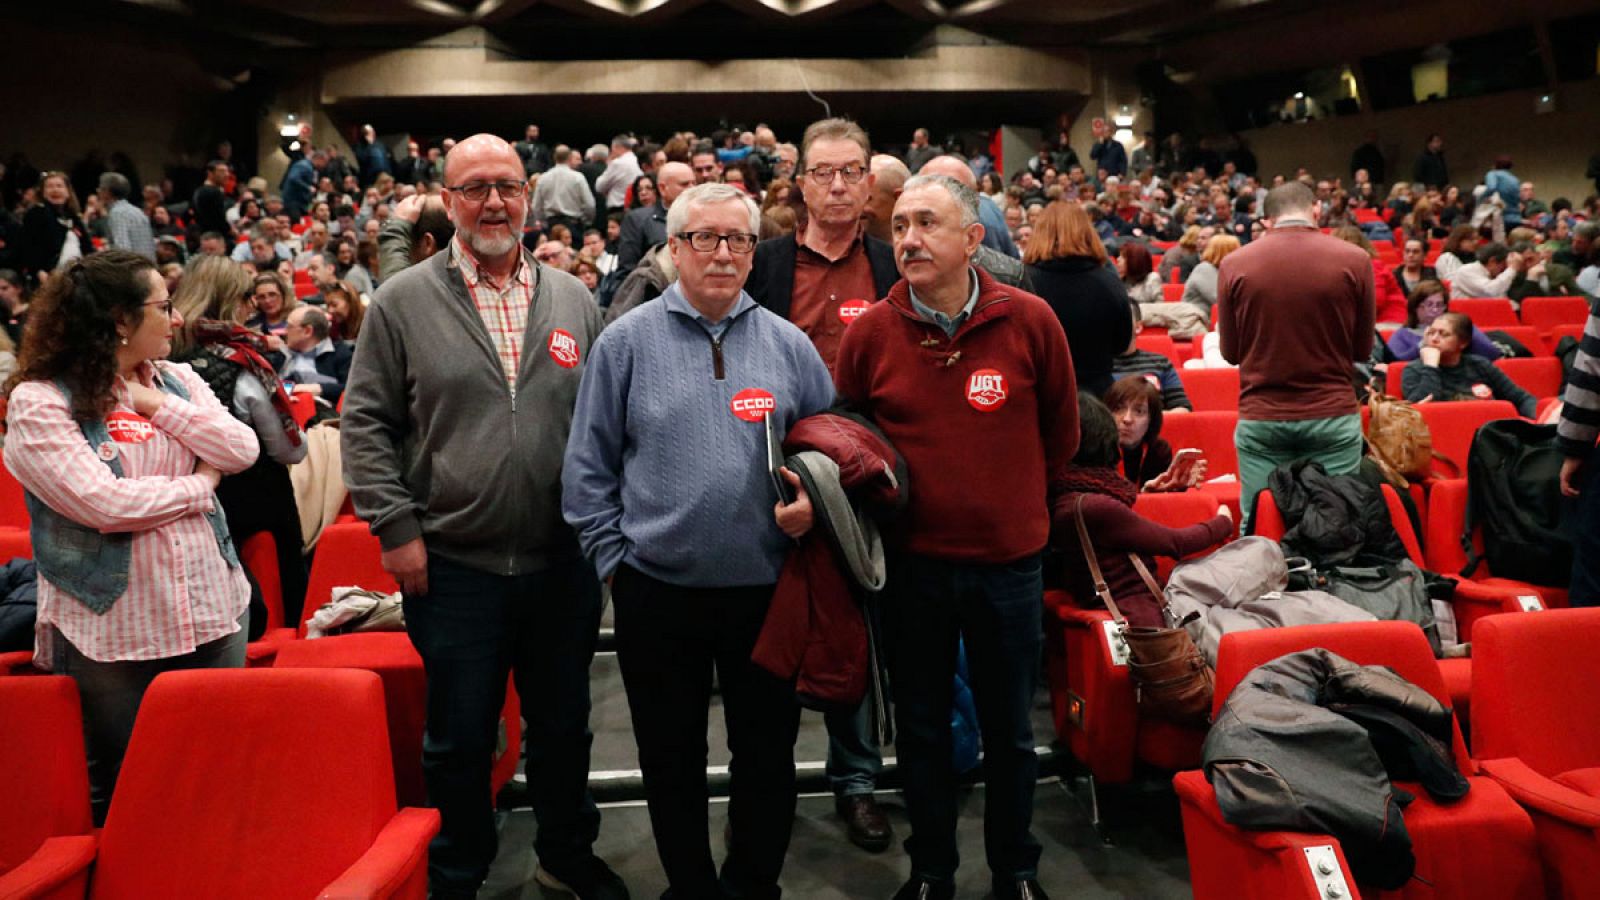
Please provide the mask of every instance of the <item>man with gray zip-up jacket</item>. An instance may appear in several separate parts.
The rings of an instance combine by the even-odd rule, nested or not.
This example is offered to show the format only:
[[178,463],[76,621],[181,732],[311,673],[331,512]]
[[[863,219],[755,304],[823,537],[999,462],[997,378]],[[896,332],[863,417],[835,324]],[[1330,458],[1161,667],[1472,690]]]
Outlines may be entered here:
[[429,692],[422,765],[430,800],[442,813],[442,829],[429,850],[430,895],[470,898],[481,885],[497,850],[489,781],[508,669],[514,674],[528,728],[528,781],[540,829],[535,844],[540,884],[584,898],[627,898],[623,882],[592,853],[600,817],[586,789],[589,763],[589,671],[600,618],[599,583],[561,515],[561,466],[583,364],[602,327],[601,314],[578,279],[537,263],[519,244],[529,202],[520,159],[503,139],[481,134],[457,144],[446,161],[444,202],[457,234],[442,251],[386,281],[367,313],[348,383],[341,429],[345,476],[357,512],[382,543],[384,568],[401,584],[408,633],[426,665]]

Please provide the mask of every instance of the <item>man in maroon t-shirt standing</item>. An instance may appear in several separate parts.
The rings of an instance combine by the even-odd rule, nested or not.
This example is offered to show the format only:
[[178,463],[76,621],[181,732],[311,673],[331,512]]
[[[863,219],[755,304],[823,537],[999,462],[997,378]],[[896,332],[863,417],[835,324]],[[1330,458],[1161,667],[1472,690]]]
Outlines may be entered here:
[[1370,356],[1375,334],[1374,270],[1364,250],[1318,231],[1315,194],[1298,180],[1275,187],[1266,196],[1265,213],[1272,226],[1262,238],[1229,255],[1219,268],[1217,320],[1222,356],[1240,367],[1240,419],[1235,433],[1240,471],[1242,512],[1247,523],[1256,496],[1275,467],[1311,458],[1333,475],[1355,473],[1362,457],[1363,436],[1352,376],[1354,362]]
[[845,331],[836,360],[835,379],[841,400],[868,414],[905,458],[912,486],[908,508],[894,537],[882,618],[898,723],[897,751],[912,834],[906,843],[913,870],[895,900],[952,898],[957,865],[955,776],[950,767],[952,687],[958,634],[964,641],[984,747],[986,853],[996,898],[1045,900],[1037,879],[1040,845],[1029,833],[1037,768],[1030,718],[1039,655],[1042,576],[1040,555],[1049,534],[1047,483],[1073,456],[1079,439],[1075,382],[1066,336],[1050,307],[1038,297],[1001,284],[969,262],[983,237],[976,192],[958,180],[934,174],[908,179],[893,212],[892,228],[902,279]]

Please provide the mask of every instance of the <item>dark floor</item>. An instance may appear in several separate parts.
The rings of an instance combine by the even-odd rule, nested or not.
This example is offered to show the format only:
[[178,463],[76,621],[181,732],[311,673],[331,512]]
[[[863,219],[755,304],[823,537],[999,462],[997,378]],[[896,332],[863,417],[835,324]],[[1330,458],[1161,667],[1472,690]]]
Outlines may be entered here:
[[[1101,794],[1101,803],[1118,814],[1107,845],[1092,827],[1082,781],[1049,774],[1037,787],[1033,831],[1044,848],[1040,873],[1041,883],[1055,898],[1139,898],[1143,900],[1190,897],[1187,868],[1175,800],[1158,780],[1145,789]],[[597,851],[627,882],[634,900],[654,900],[666,888],[651,836],[648,816],[637,788],[637,756],[615,656],[605,652],[595,658],[592,681],[594,746],[592,768],[596,795],[606,799]],[[896,830],[896,844],[883,854],[868,854],[849,844],[826,793],[802,794],[782,885],[790,898],[889,898],[904,880],[909,869],[898,842],[908,834],[903,805],[897,791],[879,792]],[[530,811],[522,809],[503,815],[501,849],[481,897],[495,899],[557,897],[532,882],[536,861],[530,848],[536,825]],[[958,897],[982,898],[990,894],[982,846],[982,784],[963,791],[959,833],[964,863],[958,875]],[[805,713],[795,753],[804,790],[825,791],[820,771],[826,754],[826,734],[820,714]],[[1043,691],[1035,714],[1037,740],[1047,758],[1043,772],[1063,772],[1069,765],[1048,750],[1053,732]],[[728,758],[718,702],[714,698],[709,738],[711,767],[725,766]],[[727,803],[720,797],[711,800],[712,846],[720,858]],[[893,747],[884,752],[892,763]]]

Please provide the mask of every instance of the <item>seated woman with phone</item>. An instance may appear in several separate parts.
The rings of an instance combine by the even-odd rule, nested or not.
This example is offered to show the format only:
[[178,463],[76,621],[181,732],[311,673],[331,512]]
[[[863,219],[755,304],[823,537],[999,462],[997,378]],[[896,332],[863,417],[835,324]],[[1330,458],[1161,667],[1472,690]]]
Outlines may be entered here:
[[1206,475],[1206,462],[1200,449],[1187,448],[1174,452],[1169,443],[1159,435],[1164,417],[1160,389],[1144,376],[1136,375],[1118,379],[1106,393],[1103,400],[1112,415],[1117,429],[1123,475],[1141,490],[1151,492],[1185,491],[1202,483]]

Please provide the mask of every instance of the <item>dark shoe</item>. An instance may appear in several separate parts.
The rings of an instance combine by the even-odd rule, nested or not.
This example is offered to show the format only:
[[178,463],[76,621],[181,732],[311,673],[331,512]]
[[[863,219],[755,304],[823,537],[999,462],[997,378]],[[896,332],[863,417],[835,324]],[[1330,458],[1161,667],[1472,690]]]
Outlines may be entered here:
[[871,794],[857,794],[836,798],[836,813],[848,823],[848,834],[850,841],[862,849],[875,853],[885,851],[891,843],[892,833],[887,818]]
[[893,895],[893,900],[953,900],[955,893],[953,881],[933,881],[914,875]]
[[629,893],[622,879],[599,858],[591,855],[586,861],[574,866],[563,866],[557,869],[546,868],[542,863],[536,868],[535,881],[546,889],[572,895],[582,900],[629,900]]
[[475,900],[477,893],[476,889],[439,886],[430,886],[428,893],[428,900]]
[[997,900],[1048,900],[1048,895],[1039,884],[1037,880],[1029,878],[1005,883],[998,883],[994,885],[994,892]]

